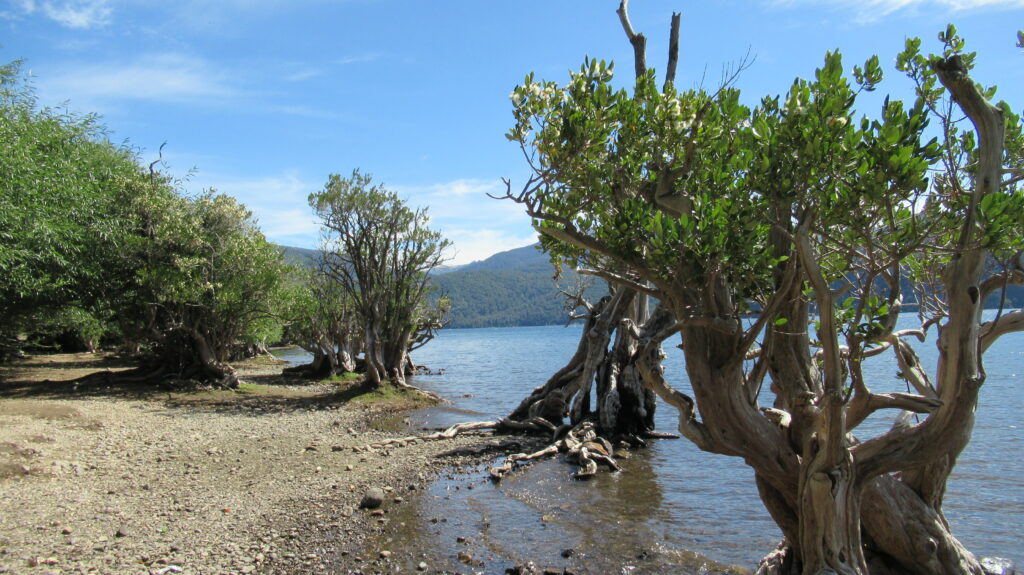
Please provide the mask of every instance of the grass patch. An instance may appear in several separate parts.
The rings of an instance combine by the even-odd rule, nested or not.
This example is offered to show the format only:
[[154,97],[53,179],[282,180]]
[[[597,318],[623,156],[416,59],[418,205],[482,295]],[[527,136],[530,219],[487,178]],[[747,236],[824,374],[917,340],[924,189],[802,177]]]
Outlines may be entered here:
[[339,401],[367,407],[383,407],[389,409],[402,410],[426,407],[436,404],[435,400],[413,390],[399,388],[386,383],[378,388],[373,388],[369,382],[359,376],[359,381],[353,380],[339,383],[336,397]]
[[352,372],[347,372],[340,374],[334,374],[322,381],[334,383],[350,383],[364,378],[364,375]]
[[255,394],[266,393],[270,391],[269,387],[262,385],[242,382],[234,392],[244,394]]

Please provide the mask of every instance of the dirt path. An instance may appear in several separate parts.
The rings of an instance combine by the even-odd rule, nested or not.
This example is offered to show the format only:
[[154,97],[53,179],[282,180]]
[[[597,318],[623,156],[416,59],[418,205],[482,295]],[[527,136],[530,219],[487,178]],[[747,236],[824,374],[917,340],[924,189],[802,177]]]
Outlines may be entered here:
[[[374,429],[374,422],[407,405],[402,398],[367,404],[330,386],[293,386],[279,376],[280,366],[253,364],[240,369],[244,380],[261,384],[238,391],[180,394],[104,386],[102,382],[76,387],[68,381],[101,368],[115,370],[126,366],[83,354],[34,358],[0,369],[0,573],[241,573],[390,572],[412,570],[437,572],[408,549],[383,554],[373,546],[388,529],[389,515],[397,513],[444,468],[480,463],[482,456],[452,454],[452,450],[494,441],[478,437],[414,444],[395,453],[358,449],[391,434]],[[369,487],[383,487],[387,493],[385,506],[375,513],[357,507]]]

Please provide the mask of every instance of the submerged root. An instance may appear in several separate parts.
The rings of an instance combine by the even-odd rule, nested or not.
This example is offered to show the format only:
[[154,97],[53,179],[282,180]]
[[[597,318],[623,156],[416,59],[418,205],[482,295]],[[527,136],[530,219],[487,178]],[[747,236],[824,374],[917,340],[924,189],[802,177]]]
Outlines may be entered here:
[[580,465],[580,469],[571,476],[576,479],[585,479],[591,477],[597,473],[599,463],[603,464],[615,471],[622,471],[614,459],[612,446],[607,440],[597,435],[595,426],[592,422],[586,421],[568,431],[563,439],[557,439],[545,448],[530,454],[518,453],[508,456],[503,464],[493,467],[488,471],[493,481],[499,481],[520,465],[562,452],[571,460]]

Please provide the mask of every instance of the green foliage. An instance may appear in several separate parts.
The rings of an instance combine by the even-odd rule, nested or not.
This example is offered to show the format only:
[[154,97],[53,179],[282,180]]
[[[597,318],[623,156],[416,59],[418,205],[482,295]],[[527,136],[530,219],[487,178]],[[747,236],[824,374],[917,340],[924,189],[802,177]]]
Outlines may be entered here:
[[80,116],[47,108],[37,109],[32,87],[21,75],[19,61],[0,67],[0,274],[5,278],[0,287],[0,328],[8,338],[66,306],[73,306],[82,313],[103,314],[109,275],[130,233],[120,202],[127,182],[141,178],[134,154],[105,141],[102,128],[94,116]]
[[164,340],[170,331],[183,330],[208,340],[218,361],[226,359],[228,348],[236,342],[265,341],[281,331],[272,308],[283,273],[280,253],[263,238],[247,210],[230,197],[208,192],[193,198],[181,196],[172,180],[159,173],[143,170],[134,152],[107,142],[97,118],[37,107],[31,86],[21,77],[19,61],[0,67],[0,273],[6,278],[0,289],[0,335],[8,341],[22,333],[69,331],[86,340],[116,330],[138,343]]
[[285,272],[280,251],[266,240],[257,227],[250,212],[233,198],[210,191],[193,198],[179,196],[166,189],[158,189],[151,196],[140,198],[136,206],[146,224],[146,241],[140,243],[135,262],[138,267],[138,290],[133,305],[142,306],[150,320],[146,331],[168,332],[181,329],[193,336],[197,333],[206,339],[217,361],[227,361],[231,346],[238,342],[263,343],[281,334],[277,307],[285,292],[281,287]]
[[[996,104],[1002,115],[1006,132],[1002,159],[1003,171],[1010,176],[991,193],[984,195],[975,207],[971,202],[979,156],[975,133],[963,120],[958,105],[944,92],[934,67],[945,58],[955,58],[966,74],[972,69],[977,54],[965,51],[966,44],[951,23],[938,37],[943,46],[943,56],[923,56],[920,51],[921,40],[910,39],[897,59],[897,66],[914,82],[918,107],[924,108],[939,125],[941,137],[936,144],[942,151],[941,161],[933,165],[932,193],[916,221],[919,228],[928,230],[928,240],[933,248],[927,263],[911,260],[907,267],[919,289],[919,297],[928,309],[942,308],[941,290],[934,270],[940,269],[954,257],[962,238],[961,225],[970,213],[977,213],[978,245],[989,253],[997,272],[1013,268],[1020,249],[1024,249],[1024,188],[1021,184],[1024,167],[1024,123],[1005,101]],[[996,88],[978,87],[989,100],[996,94]]]
[[[849,337],[866,338],[877,332],[890,307],[903,299],[900,276],[913,272],[918,286],[926,286],[955,252],[952,247],[967,212],[977,151],[972,130],[964,130],[933,69],[935,58],[954,59],[969,72],[975,59],[952,24],[938,36],[943,48],[941,57],[922,56],[919,40],[910,39],[896,66],[915,82],[918,97],[910,104],[886,98],[877,116],[859,116],[856,107],[859,94],[879,88],[884,78],[877,56],[853,68],[852,81],[847,78],[840,53],[829,53],[811,79],[797,79],[784,97],[766,97],[753,109],[742,104],[739,91],[725,84],[718,91],[659,89],[652,72],[637,79],[632,91],[612,87],[612,65],[588,59],[564,86],[529,76],[512,92],[514,126],[506,136],[524,149],[535,174],[534,184],[521,199],[543,235],[542,244],[556,259],[615,272],[626,270],[639,282],[648,282],[687,313],[736,316],[754,302],[764,307],[774,296],[786,261],[795,256],[789,241],[799,233],[810,237],[813,254],[825,282],[846,297],[837,301],[838,329]],[[1011,177],[1004,188],[979,202],[982,245],[999,261],[1008,262],[1021,248],[1023,206],[1019,178]],[[1008,174],[1021,174],[1021,122],[1007,104],[1000,104],[1008,126],[1005,165]],[[937,120],[941,131],[936,139],[931,124]],[[922,287],[920,297],[937,291]]]
[[430,309],[426,304],[430,288],[427,275],[444,262],[450,242],[428,227],[429,219],[425,210],[409,208],[395,193],[372,181],[371,177],[354,170],[348,179],[332,173],[322,191],[309,195],[309,203],[323,222],[325,242],[320,268],[330,282],[336,282],[344,296],[352,302],[355,314],[366,335],[367,363],[374,383],[404,372],[406,355],[411,342],[419,341],[444,323],[439,321],[444,311],[440,308]]

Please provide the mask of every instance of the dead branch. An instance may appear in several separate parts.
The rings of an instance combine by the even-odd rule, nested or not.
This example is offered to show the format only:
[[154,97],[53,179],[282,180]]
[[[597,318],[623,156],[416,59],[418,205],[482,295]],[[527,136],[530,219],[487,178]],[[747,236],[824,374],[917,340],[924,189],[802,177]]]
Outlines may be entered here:
[[635,75],[637,79],[642,78],[646,73],[646,37],[641,33],[636,33],[633,28],[628,15],[628,0],[621,0],[617,13],[625,33],[633,48],[634,54]]
[[665,81],[663,87],[663,92],[669,91],[674,85],[678,63],[679,47],[680,21],[681,16],[680,13],[673,13],[671,21],[670,30],[669,53]]

